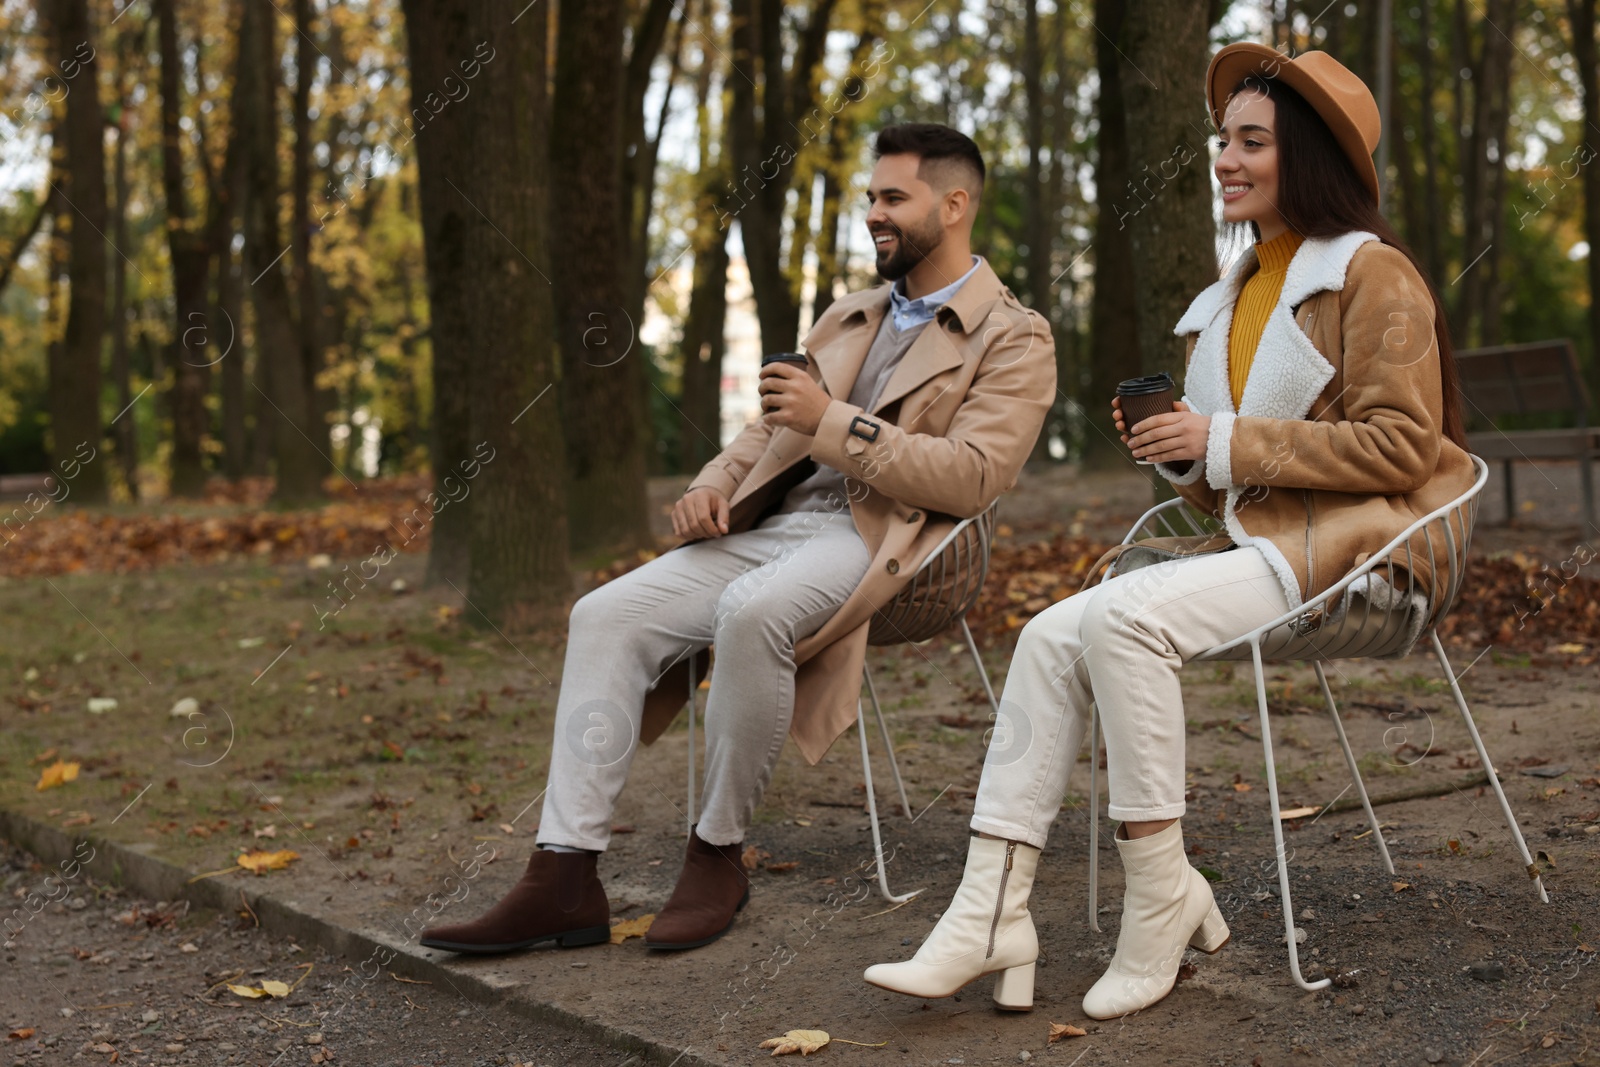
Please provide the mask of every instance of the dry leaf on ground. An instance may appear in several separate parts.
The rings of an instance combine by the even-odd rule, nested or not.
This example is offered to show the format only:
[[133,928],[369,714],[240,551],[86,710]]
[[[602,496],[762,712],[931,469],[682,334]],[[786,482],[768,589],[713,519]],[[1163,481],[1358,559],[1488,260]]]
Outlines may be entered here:
[[628,920],[620,921],[611,927],[610,941],[613,945],[620,944],[630,937],[643,937],[648,931],[655,917],[655,913],[650,913]]
[[229,990],[239,996],[257,1000],[262,997],[278,998],[287,997],[293,988],[287,983],[274,980],[264,980],[259,987],[230,984],[226,985]]
[[1048,1043],[1052,1044],[1063,1038],[1086,1036],[1087,1030],[1068,1024],[1062,1024],[1051,1022]]
[[772,1056],[784,1055],[798,1052],[803,1056],[816,1052],[827,1046],[831,1039],[827,1032],[819,1030],[796,1030],[789,1031],[781,1037],[768,1039],[762,1042],[759,1047],[765,1049],[772,1049]]
[[300,858],[298,853],[288,849],[273,851],[254,850],[240,854],[237,861],[238,866],[262,875],[268,871],[284,869],[291,863]]
[[77,778],[80,768],[80,763],[58,760],[44,769],[36,786],[36,790],[41,791],[60,786]]

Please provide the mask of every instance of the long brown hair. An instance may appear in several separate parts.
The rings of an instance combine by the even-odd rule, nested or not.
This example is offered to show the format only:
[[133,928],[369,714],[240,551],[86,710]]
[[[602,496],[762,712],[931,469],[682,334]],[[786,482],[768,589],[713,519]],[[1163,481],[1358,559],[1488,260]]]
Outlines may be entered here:
[[[1426,285],[1434,306],[1434,329],[1439,355],[1443,409],[1443,434],[1458,446],[1466,447],[1458,374],[1442,302],[1421,264],[1380,212],[1367,187],[1321,117],[1300,94],[1279,79],[1251,75],[1234,88],[1234,95],[1247,90],[1267,96],[1274,102],[1276,137],[1279,148],[1279,181],[1277,209],[1290,228],[1304,237],[1332,237],[1355,231],[1368,231],[1406,257]],[[1259,240],[1259,230],[1252,221],[1251,226]]]

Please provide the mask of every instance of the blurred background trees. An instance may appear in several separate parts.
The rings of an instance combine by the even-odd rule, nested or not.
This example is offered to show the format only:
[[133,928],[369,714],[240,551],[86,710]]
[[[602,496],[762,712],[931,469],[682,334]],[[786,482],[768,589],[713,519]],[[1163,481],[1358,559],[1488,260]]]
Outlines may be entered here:
[[1600,109],[1593,0],[1390,0],[1386,3],[979,0],[589,0],[488,5],[461,0],[151,0],[0,0],[0,473],[57,471],[76,454],[75,503],[197,499],[211,480],[269,476],[283,505],[315,504],[331,485],[431,470],[431,580],[456,586],[486,620],[515,621],[571,595],[567,564],[650,545],[646,478],[693,473],[739,428],[755,355],[791,348],[840,293],[877,283],[863,221],[873,131],[895,120],[945,121],[974,136],[991,166],[975,243],[1013,290],[1048,318],[1056,335],[1061,387],[1036,462],[1122,463],[1104,412],[1116,379],[1181,364],[1172,322],[1240,242],[1215,230],[1210,131],[1200,81],[1211,51],[1234,39],[1331,52],[1386,95],[1385,206],[1443,295],[1458,346],[1572,336],[1596,387],[1600,219]]

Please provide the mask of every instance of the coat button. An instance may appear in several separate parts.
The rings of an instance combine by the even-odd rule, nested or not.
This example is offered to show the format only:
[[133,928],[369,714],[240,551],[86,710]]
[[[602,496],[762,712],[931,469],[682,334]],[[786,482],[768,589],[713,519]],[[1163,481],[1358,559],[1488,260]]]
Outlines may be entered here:
[[913,523],[920,521],[922,517],[920,511],[914,511],[907,517],[907,521]]
[[886,567],[889,574],[898,574],[899,566],[898,560],[892,558],[887,562]]

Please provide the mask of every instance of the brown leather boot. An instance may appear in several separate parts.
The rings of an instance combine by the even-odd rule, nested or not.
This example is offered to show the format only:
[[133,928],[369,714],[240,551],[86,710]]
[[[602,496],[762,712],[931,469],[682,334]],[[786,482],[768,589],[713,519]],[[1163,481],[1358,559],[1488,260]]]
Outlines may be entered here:
[[685,863],[672,896],[653,922],[644,939],[649,948],[664,950],[688,949],[711,943],[726,933],[749,898],[749,880],[741,862],[742,844],[719,846],[706,843],[691,829]]
[[490,955],[514,951],[545,941],[555,940],[562,948],[609,942],[610,934],[608,900],[596,872],[597,853],[569,853],[535,849],[523,876],[499,902],[478,919],[465,923],[425,928],[419,944],[423,946],[463,953]]

